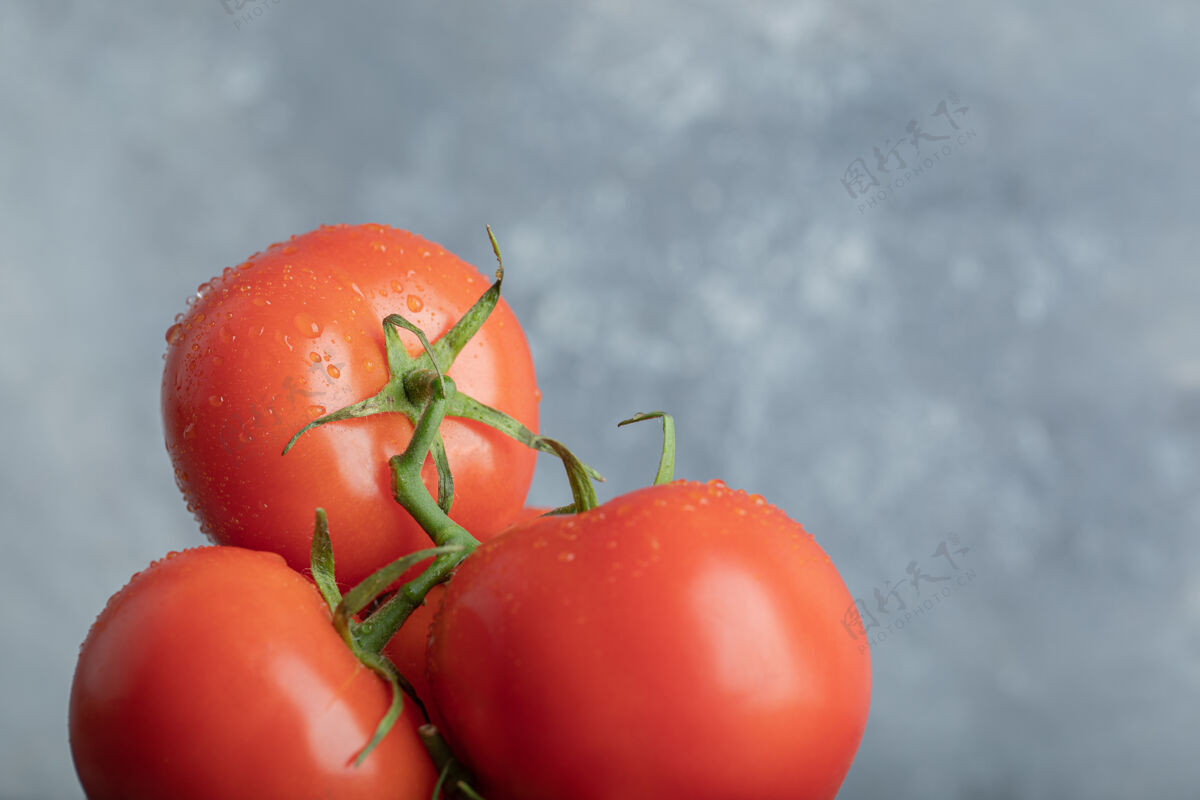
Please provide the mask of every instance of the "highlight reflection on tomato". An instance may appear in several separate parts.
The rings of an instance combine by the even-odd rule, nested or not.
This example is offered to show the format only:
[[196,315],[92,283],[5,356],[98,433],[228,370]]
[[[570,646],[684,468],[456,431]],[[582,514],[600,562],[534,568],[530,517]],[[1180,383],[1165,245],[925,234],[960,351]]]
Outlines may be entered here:
[[429,676],[432,694],[452,746],[477,775],[488,800],[571,798],[582,800],[758,797],[833,798],[846,775],[866,725],[871,685],[869,651],[860,652],[841,624],[852,598],[826,554],[800,526],[761,498],[713,484],[677,482],[635,491],[576,516],[543,517],[518,526],[482,546],[463,563],[449,585],[431,630]]
[[[306,569],[315,507],[327,509],[340,585],[350,587],[386,563],[429,544],[427,535],[393,499],[388,459],[404,450],[414,428],[406,416],[390,413],[341,421],[308,431],[285,456],[280,453],[290,438],[313,419],[375,395],[389,377],[381,320],[395,312],[421,327],[432,342],[442,336],[485,291],[489,283],[473,266],[414,234],[380,225],[324,227],[273,246],[201,286],[195,301],[168,332],[162,398],[166,442],[181,490],[204,531],[216,542],[281,553],[295,570]],[[456,490],[451,517],[479,537],[505,528],[521,510],[532,476],[536,452],[498,431],[474,421],[448,417],[441,429]],[[480,330],[466,345],[448,372],[459,390],[537,430],[539,398],[529,348],[515,316],[502,298]],[[409,354],[422,352],[416,337],[402,333]],[[432,491],[437,477],[431,461],[422,474]]]
[[226,800],[298,797],[427,800],[437,778],[415,730],[419,715],[411,702],[395,726],[357,767],[352,764],[391,704],[389,684],[359,663],[331,625],[329,609],[313,584],[286,566],[278,555],[228,547],[205,547],[174,554],[152,564],[114,595],[93,626],[81,650],[70,698],[70,739],[77,772],[90,800]]

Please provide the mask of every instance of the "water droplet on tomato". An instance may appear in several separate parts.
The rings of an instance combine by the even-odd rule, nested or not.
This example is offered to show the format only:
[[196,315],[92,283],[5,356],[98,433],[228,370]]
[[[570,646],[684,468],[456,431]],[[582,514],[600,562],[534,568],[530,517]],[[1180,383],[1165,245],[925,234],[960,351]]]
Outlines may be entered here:
[[209,404],[214,407],[220,407],[223,403],[223,397],[219,395],[210,395],[208,399]]
[[257,307],[262,307],[269,304],[267,300],[261,296],[255,296],[252,300],[252,304]]
[[403,292],[403,286],[399,280],[391,280],[391,287],[394,292],[399,293]]
[[320,354],[314,351],[310,351],[308,356],[311,362],[315,363],[320,362],[321,358]]
[[423,301],[414,295],[410,295],[407,299],[406,304],[410,311],[415,312],[419,312],[423,307]]
[[195,422],[191,422],[183,429],[183,438],[186,440],[194,439],[196,435],[196,426]]
[[215,366],[221,366],[223,363],[223,359],[219,356],[212,356],[211,363]]
[[575,554],[570,552],[563,552],[558,555],[558,560],[564,562],[572,562],[575,558]]
[[322,329],[320,324],[309,314],[301,312],[294,317],[294,325],[301,334],[308,338],[314,338],[320,335]]
[[228,325],[222,325],[218,330],[218,335],[220,342],[227,344],[231,343],[235,337]]
[[370,244],[371,249],[379,253],[386,252],[387,246],[381,242],[377,241],[371,241]]
[[326,411],[325,407],[320,405],[309,405],[306,410],[309,416],[314,419],[323,415]]
[[364,359],[363,363],[363,367],[365,371],[372,371],[375,369],[376,365],[374,361],[370,359]]
[[295,254],[299,250],[293,245],[288,245],[283,248],[282,252],[287,255]]
[[336,379],[340,377],[340,371],[336,365],[330,364],[327,367],[327,372],[331,378]]
[[170,344],[175,344],[183,337],[184,333],[183,326],[177,322],[169,327],[166,332],[166,341]]

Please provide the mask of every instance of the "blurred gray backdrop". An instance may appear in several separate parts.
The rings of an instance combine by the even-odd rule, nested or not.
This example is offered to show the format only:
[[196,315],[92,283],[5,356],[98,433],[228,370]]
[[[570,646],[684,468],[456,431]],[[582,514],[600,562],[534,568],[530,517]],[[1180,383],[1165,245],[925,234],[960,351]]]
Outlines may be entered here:
[[[870,724],[841,798],[1194,798],[1200,790],[1200,541],[1200,319],[1197,300],[1200,97],[1196,2],[894,3],[868,1],[391,3],[273,0],[190,0],[173,3],[10,2],[0,6],[0,338],[5,599],[0,632],[0,797],[79,798],[66,740],[66,699],[77,648],[107,597],[153,558],[200,541],[175,487],[162,442],[157,401],[165,330],[196,285],[268,244],[325,223],[379,221],[411,229],[490,269],[484,222],[496,228],[510,272],[504,288],[530,339],[543,392],[542,429],[568,441],[610,478],[604,497],[648,481],[658,445],[654,427],[614,430],[634,410],[666,407],[678,417],[680,474],[761,492],[803,522],[834,558],[861,604],[876,680]],[[533,501],[556,503],[566,486],[551,463],[536,477]]]

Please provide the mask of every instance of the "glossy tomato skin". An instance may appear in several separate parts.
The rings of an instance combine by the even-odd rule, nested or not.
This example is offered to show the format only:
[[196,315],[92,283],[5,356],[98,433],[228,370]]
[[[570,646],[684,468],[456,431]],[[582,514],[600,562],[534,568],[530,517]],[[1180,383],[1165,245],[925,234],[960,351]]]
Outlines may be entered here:
[[[404,450],[413,427],[402,414],[386,414],[336,422],[308,431],[285,457],[280,453],[291,436],[316,417],[375,395],[388,378],[381,319],[397,312],[421,327],[432,342],[445,333],[490,284],[475,268],[417,235],[380,225],[325,227],[273,246],[201,286],[194,301],[169,330],[162,394],[165,436],[178,484],[206,534],[216,543],[279,552],[297,571],[307,568],[315,507],[327,509],[339,583],[348,587],[402,554],[430,545],[426,535],[393,499],[388,459]],[[451,516],[474,534],[484,535],[504,528],[521,509],[532,475],[536,453],[500,433],[475,422],[448,418],[441,428],[457,490]],[[528,346],[516,319],[503,299],[448,372],[461,390],[536,429],[539,396]],[[403,333],[409,353],[421,352],[416,337]],[[423,474],[432,491],[437,484],[431,461]]]
[[228,547],[205,547],[171,555],[138,574],[105,606],[81,649],[70,699],[70,741],[77,771],[90,800],[288,798],[429,798],[436,776],[415,732],[415,707],[408,706],[394,728],[358,768],[350,765],[391,703],[388,684],[360,664],[333,629],[327,607],[312,584],[289,568],[278,555]]
[[867,721],[871,680],[869,653],[841,625],[852,599],[826,554],[800,526],[761,499],[714,484],[675,483],[636,491],[576,517],[546,517],[521,525],[477,549],[461,566],[450,583],[431,632],[429,676],[432,695],[455,751],[476,772],[488,800],[570,798],[578,800],[661,800],[665,798],[833,798],[849,768]]

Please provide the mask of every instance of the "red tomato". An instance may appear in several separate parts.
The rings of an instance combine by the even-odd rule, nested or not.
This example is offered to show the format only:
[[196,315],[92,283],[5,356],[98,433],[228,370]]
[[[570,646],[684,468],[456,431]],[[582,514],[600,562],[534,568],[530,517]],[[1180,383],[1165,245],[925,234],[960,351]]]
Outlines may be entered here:
[[488,800],[571,798],[581,800],[760,797],[833,798],[846,775],[866,724],[870,692],[870,662],[841,624],[852,599],[827,555],[800,526],[761,498],[726,489],[723,484],[676,483],[638,490],[577,516],[539,518],[486,543],[464,561],[451,581],[431,631],[429,673],[432,695],[453,748],[478,777]]
[[[396,312],[420,326],[432,342],[445,333],[490,284],[475,268],[416,235],[379,225],[325,227],[271,247],[199,288],[197,299],[169,332],[162,396],[166,441],[179,485],[204,530],[215,542],[278,552],[298,571],[307,569],[316,506],[327,509],[339,583],[348,587],[401,555],[430,545],[426,534],[393,499],[388,459],[404,450],[413,428],[406,416],[392,413],[330,423],[305,433],[286,456],[280,454],[287,440],[314,418],[375,395],[388,378],[381,319]],[[451,517],[480,537],[504,528],[521,509],[532,477],[536,453],[501,433],[476,422],[450,418],[441,426],[456,491]],[[538,394],[529,348],[516,319],[503,299],[448,372],[462,391],[536,429]],[[422,475],[435,492],[436,474],[430,460]],[[422,352],[415,336],[402,334],[411,355]]]
[[81,649],[70,700],[70,738],[77,771],[90,800],[283,798],[429,798],[437,775],[414,730],[419,715],[410,703],[391,731],[357,768],[352,763],[389,707],[392,692],[385,681],[359,663],[331,625],[329,610],[314,586],[274,555],[235,548],[207,547],[171,555],[138,574],[112,598],[95,623]]

